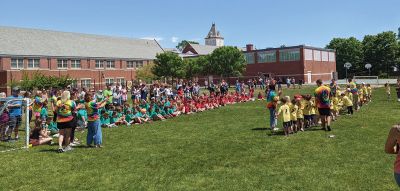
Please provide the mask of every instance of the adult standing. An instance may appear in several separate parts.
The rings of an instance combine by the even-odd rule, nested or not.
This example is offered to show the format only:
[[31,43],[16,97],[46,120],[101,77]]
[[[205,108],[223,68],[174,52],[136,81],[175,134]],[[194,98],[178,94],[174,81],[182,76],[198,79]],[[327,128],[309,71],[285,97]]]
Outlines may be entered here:
[[9,128],[7,134],[8,136],[7,141],[10,141],[11,139],[11,135],[13,130],[15,135],[15,140],[17,140],[19,139],[18,130],[19,132],[19,127],[21,123],[22,117],[22,96],[19,95],[20,91],[19,87],[14,87],[12,90],[12,95],[7,98],[17,99],[21,99],[20,100],[16,100],[9,103],[8,107],[9,111]]
[[88,121],[87,128],[88,126],[87,139],[87,146],[92,148],[92,144],[93,142],[96,148],[101,148],[102,142],[102,135],[100,119],[99,114],[99,109],[105,106],[107,100],[105,99],[99,102],[97,102],[94,98],[92,93],[87,93],[85,97],[85,107],[87,110],[88,117]]
[[389,154],[396,154],[396,159],[394,165],[394,177],[396,182],[400,187],[400,156],[399,152],[400,138],[400,125],[394,125],[389,132],[385,146],[385,152]]
[[331,131],[330,122],[331,122],[330,103],[330,92],[331,92],[330,88],[324,85],[323,84],[321,79],[318,79],[316,82],[317,86],[318,86],[315,91],[316,105],[318,109],[319,113],[321,117],[322,125],[322,129],[324,130]]
[[[61,96],[61,100],[57,101],[56,107],[57,117],[57,127],[59,130],[59,147],[58,152],[61,153],[63,152],[72,150],[72,149],[69,144],[70,144],[70,137],[72,129],[74,125],[74,120],[73,113],[72,113],[76,108],[76,103],[70,99],[70,92],[68,91],[64,91]],[[64,145],[64,149],[63,146],[63,141],[65,140]]]
[[275,86],[275,84],[270,84],[267,89],[266,94],[267,107],[270,113],[270,129],[275,131],[277,123],[276,114],[277,103],[279,99],[279,97],[276,93]]

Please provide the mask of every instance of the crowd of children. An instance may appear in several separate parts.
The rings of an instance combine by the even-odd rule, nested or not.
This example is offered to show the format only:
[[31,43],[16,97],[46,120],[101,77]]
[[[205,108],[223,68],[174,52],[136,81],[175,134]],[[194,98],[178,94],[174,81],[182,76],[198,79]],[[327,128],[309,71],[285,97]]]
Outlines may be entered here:
[[[229,92],[222,93],[214,92],[197,94],[193,93],[189,94],[180,94],[178,90],[175,94],[168,93],[168,91],[161,91],[160,95],[151,95],[138,99],[128,100],[124,100],[120,103],[114,102],[109,91],[114,91],[109,87],[105,90],[94,93],[94,100],[98,102],[105,101],[108,103],[104,107],[97,109],[100,116],[101,127],[108,128],[118,127],[122,125],[127,127],[175,117],[181,115],[197,113],[218,108],[227,105],[241,102],[254,101],[247,93]],[[29,106],[29,119],[34,126],[30,134],[30,143],[34,146],[42,144],[51,143],[51,137],[58,137],[57,118],[57,104],[60,100],[61,93],[66,90],[51,91],[42,90],[44,91],[35,91],[33,96],[29,93],[25,93],[25,98],[31,98],[31,103]],[[88,108],[85,107],[85,102],[84,98],[87,91],[85,90],[80,91],[69,89],[71,93],[70,98],[76,105],[76,109],[73,111],[74,122],[74,126],[71,133],[70,143],[71,147],[81,143],[74,137],[74,132],[82,130],[86,128],[88,123]],[[5,135],[7,133],[1,132],[2,140],[6,141],[11,140],[11,134]],[[7,121],[7,110],[1,118],[2,121]]]
[[[105,90],[96,92],[93,99],[97,102],[107,101],[106,106],[98,109],[101,127],[106,128],[114,128],[122,125],[127,127],[175,117],[180,115],[196,113],[218,108],[227,105],[241,102],[254,101],[252,94],[241,91],[220,93],[220,92],[180,94],[179,91],[174,94],[168,91],[160,91],[159,95],[140,97],[130,100],[122,98],[122,102],[113,102],[112,95],[114,90],[109,87]],[[273,113],[275,118],[282,115],[283,125],[283,131],[286,136],[309,128],[318,125],[320,119],[315,97],[309,94],[303,95],[297,94],[292,99],[288,96],[284,96],[280,100],[278,95],[271,100],[273,107],[276,111]],[[56,91],[38,91],[32,96],[27,91],[24,95],[25,98],[31,98],[32,102],[29,106],[29,120],[33,121],[34,127],[31,132],[30,136],[31,144],[36,145],[51,143],[51,137],[57,137],[58,136],[56,103],[60,100],[61,90]],[[371,101],[372,89],[369,84],[356,84],[350,80],[346,88],[342,88],[333,81],[330,85],[330,110],[331,117],[334,121],[344,110],[350,116],[363,105]],[[85,108],[85,102],[84,98],[87,91],[71,90],[71,98],[77,106],[75,111],[73,111],[75,124],[72,130],[70,139],[72,147],[80,142],[74,137],[74,132],[83,130],[87,127],[88,121],[88,108]],[[5,141],[11,139],[11,133],[5,133],[5,127],[0,127],[1,136],[1,140]],[[7,111],[4,111],[0,119],[2,121],[8,121]],[[259,101],[265,98],[260,91],[257,97]],[[387,86],[386,91],[390,93]],[[0,96],[5,97],[2,93]]]
[[[277,107],[276,117],[281,116],[283,123],[283,128],[285,136],[302,131],[311,127],[316,126],[320,123],[320,119],[315,96],[308,94],[304,95],[295,95],[292,99],[288,96],[285,96],[280,99],[275,99]],[[330,93],[329,97],[330,101],[330,117],[334,122],[340,115],[340,113],[347,113],[347,115],[352,115],[354,110],[358,111],[362,105],[370,103],[372,96],[372,89],[370,84],[356,84],[350,80],[348,85],[343,89],[333,80],[331,84],[327,85],[330,89]],[[355,101],[354,97],[358,97]]]

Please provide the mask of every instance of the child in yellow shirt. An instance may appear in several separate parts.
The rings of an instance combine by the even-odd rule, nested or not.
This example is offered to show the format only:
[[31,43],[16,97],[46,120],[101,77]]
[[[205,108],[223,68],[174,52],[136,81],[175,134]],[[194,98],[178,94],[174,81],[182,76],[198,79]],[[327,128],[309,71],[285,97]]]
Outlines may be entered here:
[[276,118],[281,114],[282,114],[283,122],[283,127],[285,135],[285,136],[289,136],[289,130],[291,126],[291,117],[289,103],[289,99],[286,97],[285,97],[281,99],[281,102],[284,104],[280,106],[277,113],[276,114]]
[[348,115],[352,115],[353,113],[353,103],[351,99],[347,96],[345,95],[347,94],[343,93],[341,95],[343,103],[343,106],[346,107],[347,107]]
[[304,105],[303,107],[301,99],[296,99],[296,105],[298,106],[297,115],[297,128],[301,130],[299,131],[304,131],[304,117],[303,113]]
[[387,82],[385,85],[386,95],[387,93],[387,99],[391,99],[390,98],[391,93],[390,86]]
[[296,99],[294,99],[296,98],[292,99],[290,107],[291,113],[291,118],[292,128],[294,133],[297,133],[298,129],[297,122],[297,117],[298,119],[297,115],[299,108],[297,104],[296,106]]
[[371,102],[372,94],[372,89],[370,84],[367,84],[367,90],[368,94],[367,101],[370,102]]
[[311,101],[311,96],[309,95],[304,95],[303,98],[304,96],[303,106],[304,104],[303,110],[304,120],[304,124],[305,128],[309,128],[311,125],[312,119],[311,110],[313,107],[313,105]]

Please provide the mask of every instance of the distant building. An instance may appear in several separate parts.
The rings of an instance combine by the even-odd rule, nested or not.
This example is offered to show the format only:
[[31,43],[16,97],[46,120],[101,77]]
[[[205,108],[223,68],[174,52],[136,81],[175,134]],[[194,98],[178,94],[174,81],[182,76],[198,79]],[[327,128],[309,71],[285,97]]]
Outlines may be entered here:
[[190,43],[183,48],[182,53],[183,57],[193,57],[198,56],[211,54],[214,50],[222,46],[224,46],[224,39],[216,28],[216,27],[215,23],[213,23],[205,39],[205,45],[195,44]]
[[314,83],[318,78],[326,81],[330,80],[336,76],[336,55],[334,50],[313,47],[304,45],[287,47],[271,48],[255,50],[252,44],[247,44],[244,53],[247,62],[246,71],[244,75],[246,78],[261,76],[269,76],[283,79],[289,77],[294,77],[297,81],[301,79],[305,83]]
[[6,91],[10,94],[10,89],[9,85],[11,81],[20,81],[24,72],[28,74],[38,71],[46,75],[58,76],[67,75],[76,80],[75,86],[80,87],[97,88],[104,88],[105,84],[119,83],[123,84],[127,81],[135,79],[136,73],[136,69],[140,68],[149,63],[153,62],[157,53],[161,53],[164,51],[155,40],[148,40],[106,36],[54,31],[11,27],[0,27],[0,91]]
[[205,45],[211,46],[215,46],[219,47],[224,46],[224,39],[221,35],[220,33],[216,28],[216,27],[215,23],[213,23],[209,32],[205,39]]

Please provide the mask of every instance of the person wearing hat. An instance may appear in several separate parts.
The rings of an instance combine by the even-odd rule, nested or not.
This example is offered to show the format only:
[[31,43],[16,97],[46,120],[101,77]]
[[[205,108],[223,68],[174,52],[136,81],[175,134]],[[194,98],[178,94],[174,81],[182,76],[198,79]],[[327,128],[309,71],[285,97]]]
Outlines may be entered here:
[[20,99],[18,100],[12,101],[8,104],[9,114],[9,128],[7,132],[7,136],[8,136],[7,140],[11,140],[11,135],[13,130],[15,135],[15,140],[18,140],[19,138],[18,133],[19,127],[21,123],[22,119],[22,96],[19,95],[20,91],[20,88],[18,87],[14,87],[12,90],[12,95],[7,98],[16,99]]

